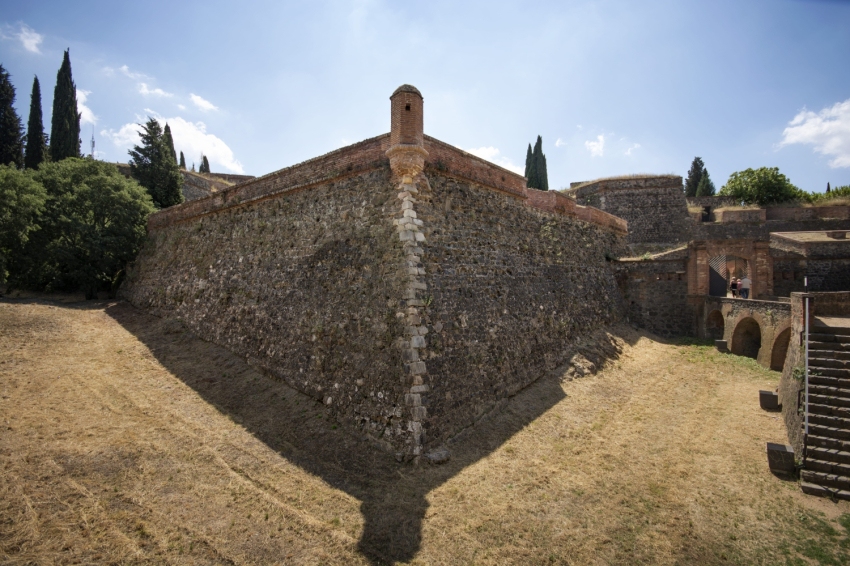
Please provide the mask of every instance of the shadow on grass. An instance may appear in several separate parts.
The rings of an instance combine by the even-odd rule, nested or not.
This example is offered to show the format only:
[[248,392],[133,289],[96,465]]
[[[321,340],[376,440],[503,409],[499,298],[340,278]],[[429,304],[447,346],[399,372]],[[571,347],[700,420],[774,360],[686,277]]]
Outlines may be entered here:
[[426,495],[468,466],[490,454],[516,433],[566,397],[556,375],[543,377],[510,399],[502,410],[492,412],[449,444],[452,455],[451,461],[439,466],[398,464],[392,455],[373,446],[350,430],[337,429],[324,406],[280,381],[266,376],[224,348],[197,338],[179,322],[160,319],[142,312],[125,303],[116,303],[106,309],[107,314],[144,343],[163,366],[198,393],[201,397],[240,424],[273,450],[300,467],[359,500],[365,526],[359,543],[359,551],[374,564],[411,560],[420,548],[422,522],[428,507]]

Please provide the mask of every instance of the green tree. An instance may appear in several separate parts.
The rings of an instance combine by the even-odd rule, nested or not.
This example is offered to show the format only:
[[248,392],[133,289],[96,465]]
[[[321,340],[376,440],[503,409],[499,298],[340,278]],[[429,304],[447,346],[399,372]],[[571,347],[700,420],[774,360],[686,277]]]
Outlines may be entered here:
[[538,135],[533,151],[530,144],[527,151],[525,175],[527,180],[527,187],[545,191],[548,190],[548,178],[546,158],[542,151],[542,138]]
[[736,201],[740,201],[749,204],[766,205],[797,200],[807,200],[807,194],[792,184],[776,167],[771,168],[763,167],[758,169],[749,169],[731,174],[726,184],[721,188],[720,195],[733,197]]
[[206,156],[202,154],[202,161],[199,167],[198,172],[203,173],[210,173],[210,167],[209,162]]
[[27,127],[25,156],[24,159],[24,166],[28,169],[37,169],[47,156],[47,138],[44,132],[42,110],[40,85],[37,75],[34,79],[32,88],[30,109]]
[[5,284],[11,257],[22,252],[31,232],[37,229],[39,217],[44,207],[46,196],[44,187],[32,178],[31,172],[20,170],[11,165],[0,165],[0,284]]
[[697,190],[701,179],[705,171],[705,166],[703,160],[699,157],[695,157],[688,173],[685,183],[685,197],[693,197],[697,196]]
[[179,163],[179,168],[182,170],[186,170],[186,164],[183,152],[181,150],[180,154]]
[[47,197],[39,228],[30,237],[24,250],[11,265],[10,278],[16,285],[45,290],[83,290],[87,299],[96,298],[98,290],[117,290],[127,264],[135,258],[145,237],[147,217],[155,210],[150,197],[138,183],[123,176],[113,164],[89,159],[69,158],[57,163],[44,163],[32,176],[46,191]]
[[23,131],[21,121],[14,108],[14,103],[16,94],[15,89],[11,82],[9,73],[0,64],[0,165],[13,164],[19,168],[23,167]]
[[51,160],[56,162],[69,157],[80,157],[80,121],[81,115],[78,111],[76,88],[73,81],[69,54],[69,50],[65,50],[63,61],[57,74],[57,81],[54,91],[53,110],[51,123],[50,144],[50,152]]
[[708,170],[704,169],[697,188],[695,196],[699,197],[708,196],[714,196],[716,191],[715,185],[711,179]]
[[166,149],[168,149],[171,155],[173,160],[177,163],[177,158],[172,135],[171,130],[168,124],[166,123],[163,134],[163,139]]
[[140,134],[141,146],[136,146],[129,152],[131,157],[129,164],[133,176],[141,185],[147,189],[157,207],[164,208],[183,202],[182,191],[182,182],[176,159],[157,120],[149,117]]

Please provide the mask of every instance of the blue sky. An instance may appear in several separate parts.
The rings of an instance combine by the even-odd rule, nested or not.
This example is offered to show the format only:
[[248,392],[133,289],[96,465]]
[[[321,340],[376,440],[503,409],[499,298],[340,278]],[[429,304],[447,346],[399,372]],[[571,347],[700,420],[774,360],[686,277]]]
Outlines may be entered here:
[[425,133],[504,165],[523,168],[527,144],[542,134],[552,189],[603,176],[637,173],[686,173],[694,156],[701,156],[719,190],[731,172],[751,167],[776,166],[801,188],[816,191],[850,182],[850,2],[818,0],[715,1],[467,2],[314,1],[310,2],[49,2],[0,0],[0,63],[10,72],[17,91],[17,109],[26,122],[33,74],[40,78],[47,130],[56,74],[65,48],[70,48],[74,79],[84,101],[83,147],[94,132],[99,158],[124,162],[135,137],[135,124],[152,115],[171,123],[177,147],[190,163],[206,152],[214,171],[264,174],[389,130],[389,96],[400,83],[415,84],[425,96]]

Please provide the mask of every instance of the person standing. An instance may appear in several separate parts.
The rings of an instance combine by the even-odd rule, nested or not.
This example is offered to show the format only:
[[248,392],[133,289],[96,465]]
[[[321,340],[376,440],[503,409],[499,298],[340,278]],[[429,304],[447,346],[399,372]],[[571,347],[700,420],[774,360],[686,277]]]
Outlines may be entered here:
[[732,298],[737,298],[738,283],[736,278],[732,277],[734,278],[731,278],[730,287]]
[[746,274],[739,282],[739,289],[742,299],[749,299],[749,295],[752,282]]

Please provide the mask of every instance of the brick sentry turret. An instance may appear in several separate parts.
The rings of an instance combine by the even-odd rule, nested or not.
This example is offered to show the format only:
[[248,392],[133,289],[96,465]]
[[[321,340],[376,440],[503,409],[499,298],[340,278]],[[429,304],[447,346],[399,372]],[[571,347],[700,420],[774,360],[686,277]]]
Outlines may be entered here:
[[405,384],[409,389],[405,396],[405,403],[409,411],[408,429],[412,436],[412,455],[420,457],[425,440],[424,422],[427,417],[427,409],[423,402],[423,396],[430,390],[426,380],[427,368],[419,353],[426,347],[427,326],[422,323],[422,308],[426,307],[425,296],[427,285],[424,281],[425,270],[422,261],[424,241],[423,221],[417,218],[415,207],[418,192],[417,181],[427,185],[427,180],[422,173],[428,152],[424,148],[423,121],[423,99],[419,90],[410,85],[402,85],[391,96],[391,121],[390,148],[386,151],[393,173],[401,179],[397,197],[400,203],[399,216],[393,220],[404,249],[408,282],[398,315],[405,320],[405,331],[403,357],[405,364]]

